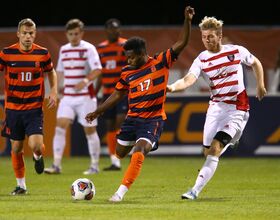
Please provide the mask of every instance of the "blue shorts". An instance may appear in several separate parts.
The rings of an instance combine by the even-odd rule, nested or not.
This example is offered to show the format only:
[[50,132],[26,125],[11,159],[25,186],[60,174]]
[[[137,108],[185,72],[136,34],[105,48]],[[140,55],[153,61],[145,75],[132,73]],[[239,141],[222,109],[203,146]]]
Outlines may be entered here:
[[[126,114],[128,110],[128,100],[126,95],[123,100],[122,100],[113,107],[104,112],[105,113],[101,116],[105,119],[109,119],[107,120],[114,119],[115,119],[117,115],[122,114]],[[104,101],[110,96],[104,96],[103,102]]]
[[117,135],[117,139],[125,146],[131,146],[135,144],[139,139],[145,139],[149,142],[150,142],[152,146],[152,150],[150,151],[155,151],[158,147],[158,142],[162,132],[164,124],[163,120],[154,121],[144,120],[142,121],[136,120],[132,118],[127,118],[124,122],[121,127],[120,133]]
[[25,135],[29,136],[35,134],[43,134],[43,112],[41,108],[36,108],[38,109],[24,110],[14,110],[6,109],[5,111],[6,119],[5,117],[4,125],[2,131],[2,136],[7,137],[13,140],[23,140],[25,139]]

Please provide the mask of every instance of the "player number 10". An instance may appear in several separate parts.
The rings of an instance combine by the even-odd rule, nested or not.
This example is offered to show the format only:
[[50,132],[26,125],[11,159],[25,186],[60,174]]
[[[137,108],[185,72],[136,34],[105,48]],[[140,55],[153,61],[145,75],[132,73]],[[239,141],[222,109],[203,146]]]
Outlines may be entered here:
[[32,79],[32,73],[30,72],[21,72],[21,80],[24,81],[31,81]]

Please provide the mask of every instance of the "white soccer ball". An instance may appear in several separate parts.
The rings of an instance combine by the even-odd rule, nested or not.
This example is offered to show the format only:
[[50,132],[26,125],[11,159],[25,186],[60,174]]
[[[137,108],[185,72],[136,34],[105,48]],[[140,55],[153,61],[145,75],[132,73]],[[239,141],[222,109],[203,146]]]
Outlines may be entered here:
[[86,178],[80,178],[76,180],[72,183],[71,190],[71,194],[73,199],[76,200],[90,200],[95,196],[96,190],[95,192],[95,187],[92,181]]

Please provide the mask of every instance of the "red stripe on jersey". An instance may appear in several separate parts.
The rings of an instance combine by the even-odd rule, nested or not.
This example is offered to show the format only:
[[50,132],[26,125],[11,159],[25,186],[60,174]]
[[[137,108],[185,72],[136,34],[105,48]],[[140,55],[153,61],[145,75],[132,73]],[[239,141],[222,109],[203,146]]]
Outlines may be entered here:
[[218,76],[208,78],[211,80],[211,81],[224,78],[231,76],[238,73],[236,72],[238,71],[233,71],[235,72],[231,72],[223,74],[219,74]]
[[64,67],[65,70],[83,70],[86,68],[83,66],[78,66],[74,67]]
[[69,79],[76,79],[85,78],[85,75],[75,75],[73,76],[64,76],[64,78]]
[[226,62],[222,63],[218,65],[212,66],[208,68],[204,68],[203,71],[205,72],[209,72],[213,70],[219,69],[223,67],[228,66],[235,65],[240,63],[240,60],[234,60],[236,61]]
[[225,87],[234,85],[238,85],[238,81],[236,80],[237,81],[232,81],[219,84],[218,84],[214,86],[209,87],[213,90],[213,89],[217,89]]
[[211,57],[210,58],[205,60],[201,60],[201,62],[207,62],[215,60],[220,58],[226,56],[232,55],[237,53],[239,52],[236,48],[236,50],[226,52],[218,54],[218,55]]
[[87,60],[87,58],[63,58],[62,61],[66,61],[73,60],[82,61]]
[[228,92],[230,93],[218,94],[212,96],[214,97],[225,97],[234,96],[239,92]]
[[88,50],[86,49],[70,49],[68,50],[62,50],[61,53],[75,52],[85,52]]

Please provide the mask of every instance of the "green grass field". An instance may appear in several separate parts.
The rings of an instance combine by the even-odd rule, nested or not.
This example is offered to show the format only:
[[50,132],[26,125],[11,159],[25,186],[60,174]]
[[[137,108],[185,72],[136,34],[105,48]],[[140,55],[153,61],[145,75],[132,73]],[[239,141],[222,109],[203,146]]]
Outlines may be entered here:
[[[54,220],[59,219],[99,219],[110,220],[171,219],[177,220],[184,219],[247,219],[280,219],[280,158],[222,158],[214,178],[210,181],[205,189],[196,201],[181,200],[180,195],[194,183],[198,170],[205,160],[201,157],[147,157],[140,176],[126,195],[124,201],[119,204],[110,204],[107,199],[115,192],[119,185],[124,171],[129,161],[128,157],[122,161],[123,167],[122,172],[103,172],[88,177],[94,182],[96,189],[96,197],[90,201],[72,201],[70,193],[70,185],[76,178],[85,177],[81,174],[88,166],[89,158],[85,157],[73,158],[65,158],[63,162],[63,175],[36,175],[31,158],[26,158],[26,180],[29,194],[24,196],[9,196],[16,184],[9,157],[0,157],[0,219]],[[103,156],[100,163],[101,169],[109,164],[109,159]],[[45,158],[46,167],[51,164],[51,158]]]

